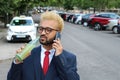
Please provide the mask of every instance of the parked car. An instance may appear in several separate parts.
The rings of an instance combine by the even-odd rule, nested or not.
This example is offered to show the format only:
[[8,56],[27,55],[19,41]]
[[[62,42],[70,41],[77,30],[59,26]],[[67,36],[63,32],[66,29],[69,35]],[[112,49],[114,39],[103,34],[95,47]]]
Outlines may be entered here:
[[71,18],[70,22],[75,23],[75,22],[77,18],[80,14],[73,14],[72,18]]
[[106,29],[111,31],[115,28],[113,27],[120,24],[120,19],[111,19],[110,21],[109,19],[108,27]]
[[38,24],[35,24],[32,18],[32,17],[21,16],[19,17],[15,17],[11,20],[10,24],[7,24],[8,29],[6,38],[8,42],[9,41],[17,41],[15,40],[24,41],[30,41],[36,39],[36,31]]
[[61,12],[57,11],[56,13],[58,13],[65,22],[66,19],[66,12]]
[[115,26],[114,26],[112,30],[114,34],[115,33],[116,34],[120,34],[120,24]]
[[66,21],[71,22],[72,18],[74,14],[69,14],[66,19]]
[[[100,30],[107,29],[110,25],[110,21],[114,20],[115,19],[119,20],[118,19],[120,18],[119,15],[118,15],[114,13],[101,13],[97,14],[89,21],[90,27],[94,28],[96,30]],[[115,25],[119,22],[117,20],[117,23],[111,25]]]
[[84,14],[78,14],[75,19],[74,22],[76,24],[81,24],[82,16],[83,18]]
[[95,14],[89,13],[91,14],[86,14],[82,16],[81,23],[83,26],[89,26],[89,24],[88,23],[91,18],[95,16]]

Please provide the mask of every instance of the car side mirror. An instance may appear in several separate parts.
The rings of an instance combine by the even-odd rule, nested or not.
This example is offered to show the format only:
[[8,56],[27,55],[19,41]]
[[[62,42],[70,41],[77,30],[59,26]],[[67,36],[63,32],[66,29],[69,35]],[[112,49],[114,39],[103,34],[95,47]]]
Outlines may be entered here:
[[39,24],[35,23],[35,27],[38,27],[38,25]]
[[6,27],[9,27],[10,25],[11,24],[7,24]]

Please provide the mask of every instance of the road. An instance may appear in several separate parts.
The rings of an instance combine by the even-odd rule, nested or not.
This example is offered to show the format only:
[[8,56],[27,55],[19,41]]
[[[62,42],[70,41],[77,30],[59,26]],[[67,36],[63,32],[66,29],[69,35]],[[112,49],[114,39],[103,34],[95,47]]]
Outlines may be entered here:
[[[81,80],[120,80],[120,35],[118,34],[112,34],[112,32],[110,31],[95,31],[86,27],[82,27],[82,26],[66,22],[65,21],[65,26],[64,31],[63,31],[61,40],[64,47],[66,49],[74,53],[77,57],[77,62],[78,72],[81,78]],[[19,48],[20,46],[24,44],[25,43],[7,43],[5,40],[5,36],[4,38],[0,40],[0,49],[1,49],[0,53],[3,53],[7,55],[4,58],[4,59],[8,57],[9,58],[14,56],[15,54],[15,50]],[[10,67],[10,62],[11,64],[12,59],[8,59],[6,60],[0,60],[0,77],[2,80],[6,80],[6,76],[7,72]]]
[[67,49],[75,53],[76,53],[78,62],[78,71],[81,76],[81,80],[119,80],[120,78],[120,44],[120,38],[119,34],[112,34],[112,32],[110,31],[96,31],[83,27],[69,23],[66,23],[65,29],[63,34],[63,43],[66,49]]

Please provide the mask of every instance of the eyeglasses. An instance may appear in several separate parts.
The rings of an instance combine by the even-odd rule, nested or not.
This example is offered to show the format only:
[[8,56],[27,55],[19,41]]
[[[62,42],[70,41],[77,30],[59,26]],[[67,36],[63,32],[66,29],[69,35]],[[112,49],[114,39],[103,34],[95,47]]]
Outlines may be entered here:
[[58,30],[47,27],[45,28],[41,26],[39,27],[37,27],[37,31],[40,33],[44,32],[43,31],[44,29],[46,34],[47,32],[47,34],[53,31],[54,29],[54,31],[58,31]]

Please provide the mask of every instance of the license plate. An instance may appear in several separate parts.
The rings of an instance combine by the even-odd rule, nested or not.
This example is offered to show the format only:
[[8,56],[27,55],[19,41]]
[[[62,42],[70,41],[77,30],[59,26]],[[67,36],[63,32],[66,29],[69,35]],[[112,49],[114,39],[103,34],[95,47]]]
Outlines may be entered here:
[[20,38],[22,37],[23,38],[26,36],[24,35],[18,35],[15,37]]

